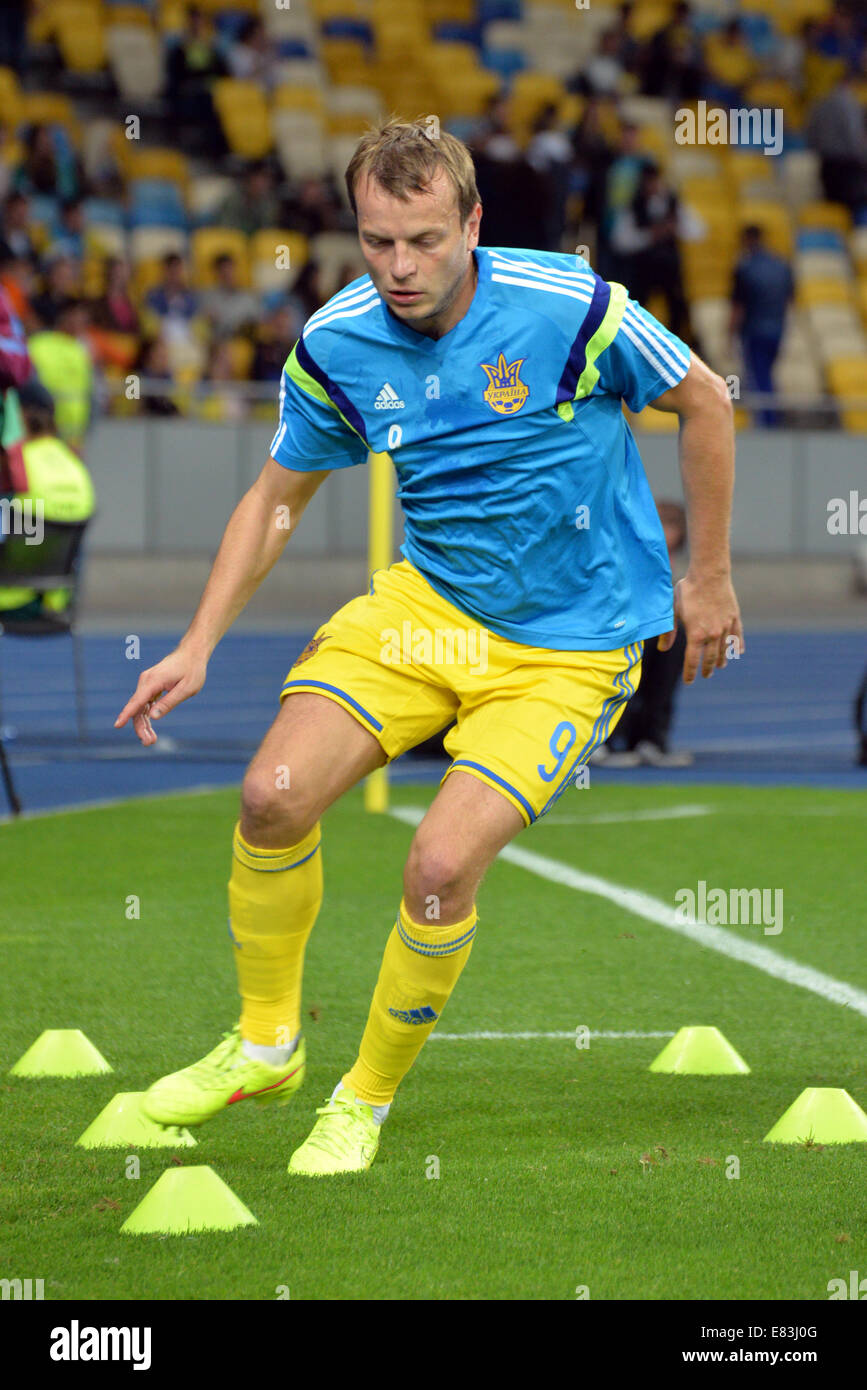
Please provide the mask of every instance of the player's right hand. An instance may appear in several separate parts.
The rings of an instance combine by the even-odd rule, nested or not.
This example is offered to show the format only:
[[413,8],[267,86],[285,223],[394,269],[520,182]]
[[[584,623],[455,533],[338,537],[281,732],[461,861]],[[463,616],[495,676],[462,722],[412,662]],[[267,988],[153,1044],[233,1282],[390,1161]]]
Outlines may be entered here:
[[139,678],[135,693],[123,708],[115,722],[114,728],[122,728],[131,718],[136,735],[144,746],[152,746],[158,740],[151,721],[162,717],[183,701],[195,695],[206,682],[207,660],[179,648],[155,666],[142,672]]

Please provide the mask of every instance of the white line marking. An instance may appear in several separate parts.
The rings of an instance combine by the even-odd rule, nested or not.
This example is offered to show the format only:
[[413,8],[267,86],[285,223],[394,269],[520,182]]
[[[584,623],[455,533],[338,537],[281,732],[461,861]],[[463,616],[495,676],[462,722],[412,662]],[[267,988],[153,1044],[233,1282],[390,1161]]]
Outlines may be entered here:
[[[537,1032],[533,1031],[512,1032],[481,1031],[458,1034],[433,1032],[428,1040],[454,1041],[530,1040],[539,1039],[566,1040],[576,1040],[576,1031]],[[675,1036],[673,1031],[591,1031],[583,1035],[592,1039],[646,1039],[669,1038]]]
[[542,825],[549,824],[609,824],[638,821],[658,821],[672,819],[697,817],[716,813],[716,808],[705,805],[683,805],[650,810],[639,810],[631,812],[601,814],[592,816],[581,816],[547,815],[538,823]]
[[225,784],[203,784],[192,787],[147,793],[124,797],[101,799],[87,802],[31,811],[24,810],[20,816],[5,815],[0,818],[0,825],[47,818],[65,814],[79,813],[95,810],[119,807],[139,802],[165,798],[176,798],[199,795],[232,789],[233,783]]
[[[536,853],[508,845],[497,856],[551,882],[607,899],[627,911],[683,936],[697,944],[747,964],[787,983],[799,986],[830,1002],[846,1006],[867,1018],[867,992],[815,969],[791,960],[765,946],[746,940],[720,928],[693,921],[681,922],[674,908],[644,892],[612,883]],[[395,807],[388,814],[412,826],[418,826],[426,811],[418,807]]]

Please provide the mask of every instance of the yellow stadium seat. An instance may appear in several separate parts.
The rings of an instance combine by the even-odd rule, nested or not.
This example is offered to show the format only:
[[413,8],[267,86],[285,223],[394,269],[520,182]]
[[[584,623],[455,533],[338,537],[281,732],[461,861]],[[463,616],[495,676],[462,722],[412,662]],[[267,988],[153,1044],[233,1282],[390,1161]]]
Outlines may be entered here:
[[437,42],[429,45],[423,56],[424,65],[431,71],[438,72],[442,71],[453,72],[459,70],[479,70],[478,52],[472,44],[463,42]]
[[647,0],[647,3],[634,7],[628,21],[627,28],[631,37],[640,41],[649,38],[665,26],[671,16],[672,3],[657,3],[653,0]]
[[11,126],[17,121],[20,98],[18,79],[13,70],[5,67],[0,67],[0,121]]
[[229,354],[233,373],[236,379],[241,380],[249,378],[255,349],[252,341],[241,336],[237,336],[230,339],[228,343]]
[[105,65],[106,57],[105,37],[98,0],[68,0],[61,4],[55,0],[56,16],[55,36],[64,66],[70,71],[80,73],[91,73],[99,71]]
[[71,101],[63,95],[43,92],[22,92],[19,97],[17,108],[17,125],[59,125],[64,127],[74,141],[78,142],[79,126]]
[[124,144],[130,146],[129,155],[125,168],[126,176],[132,179],[141,178],[166,180],[176,183],[185,194],[191,179],[186,156],[179,150],[157,147],[138,150],[133,147],[133,142],[124,140]]
[[497,74],[483,70],[473,73],[465,72],[456,74],[453,80],[447,81],[441,76],[438,95],[443,120],[448,120],[457,117],[474,117],[482,114],[491,98],[500,90],[500,81]]
[[150,11],[142,5],[130,4],[119,4],[110,6],[110,20],[113,25],[138,25],[142,27],[151,27],[151,21]]
[[863,356],[833,359],[825,365],[829,387],[833,395],[842,401],[858,402],[850,407],[842,409],[840,413],[841,422],[847,431],[862,433],[867,433],[867,355]]
[[325,128],[329,137],[343,135],[363,135],[370,125],[370,118],[362,114],[339,113],[330,115],[326,119]]
[[259,291],[264,292],[283,287],[290,283],[309,258],[308,238],[300,232],[276,228],[266,228],[256,232],[249,240],[249,256],[253,286]]
[[798,305],[803,308],[807,308],[818,305],[849,305],[852,301],[852,292],[850,284],[847,280],[836,278],[801,279],[796,288],[796,297]]
[[860,279],[857,283],[856,294],[863,324],[867,330],[867,277]]
[[788,259],[793,254],[794,242],[790,215],[786,206],[779,202],[746,200],[741,202],[737,210],[738,222],[741,228],[754,224],[762,228],[767,245],[770,250]]
[[273,97],[273,105],[275,109],[290,109],[307,110],[322,114],[324,108],[324,100],[322,91],[318,88],[310,86],[297,86],[283,85],[275,89]]
[[238,283],[246,288],[250,285],[248,246],[247,237],[239,230],[216,227],[205,227],[195,231],[191,237],[192,281],[197,288],[206,288],[214,284],[213,261],[216,256],[225,253],[232,255],[236,262]]
[[803,228],[836,230],[844,235],[848,234],[851,227],[851,214],[842,204],[820,201],[805,204],[798,212],[798,225]]
[[158,284],[162,276],[162,264],[159,258],[141,260],[134,268],[132,279],[133,297],[138,304],[142,305],[147,293]]
[[261,88],[255,82],[229,78],[220,78],[213,85],[213,99],[227,142],[233,152],[249,159],[261,158],[270,150],[272,143],[271,129],[267,101]]
[[681,197],[703,216],[711,209],[717,207],[725,209],[726,216],[730,219],[733,199],[736,195],[726,171],[721,170],[719,175],[712,176],[698,175],[691,175],[684,178],[681,185]]
[[327,70],[330,82],[357,85],[369,85],[371,80],[371,65],[368,59],[366,47],[360,40],[323,38],[320,43],[320,57]]

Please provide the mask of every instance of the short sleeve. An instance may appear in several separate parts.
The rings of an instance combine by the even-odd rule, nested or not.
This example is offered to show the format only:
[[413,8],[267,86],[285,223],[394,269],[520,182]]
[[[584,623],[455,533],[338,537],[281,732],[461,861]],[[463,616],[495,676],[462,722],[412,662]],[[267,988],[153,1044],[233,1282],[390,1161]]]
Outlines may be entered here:
[[314,397],[295,383],[284,369],[281,381],[278,428],[268,451],[276,462],[288,469],[303,471],[334,470],[362,464],[367,460],[368,447],[360,437],[347,425],[337,409]]
[[619,328],[612,342],[599,356],[596,364],[601,377],[596,389],[620,396],[634,413],[639,413],[648,404],[681,381],[689,369],[691,354],[687,345],[632,299],[628,299]]

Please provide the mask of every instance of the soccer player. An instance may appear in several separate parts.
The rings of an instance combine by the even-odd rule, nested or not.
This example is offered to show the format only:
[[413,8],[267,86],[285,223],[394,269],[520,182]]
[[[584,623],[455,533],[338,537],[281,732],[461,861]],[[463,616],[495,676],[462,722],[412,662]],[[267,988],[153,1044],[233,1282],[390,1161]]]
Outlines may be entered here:
[[[368,271],[311,316],[285,366],[271,457],[231,517],[197,612],[177,649],[143,675],[116,723],[130,721],[145,747],[157,741],[153,723],[202,688],[211,652],[279,556],[311,498],[330,472],[365,463],[370,451],[391,454],[405,516],[404,559],[371,576],[369,592],[350,601],[318,629],[285,678],[280,711],[244,777],[229,887],[230,929],[242,1003],[240,1022],[203,1060],[155,1082],[143,1106],[158,1123],[195,1124],[244,1098],[285,1103],[301,1084],[306,1066],[300,1007],[303,956],[323,895],[320,816],[360,779],[456,720],[445,742],[452,761],[409,849],[400,899],[357,1055],[288,1165],[290,1174],[327,1175],[369,1168],[394,1094],[436,1024],[470,954],[477,923],[476,894],[486,869],[505,845],[550,808],[610,733],[639,679],[643,640],[657,636],[669,647],[677,618],[686,628],[685,681],[725,665],[727,639],[743,635],[730,573],[728,533],[733,476],[733,414],[724,382],[627,295],[572,255],[479,246],[481,211],[469,150],[449,134],[431,138],[422,124],[390,122],[361,138],[345,175]],[[662,530],[621,401],[637,412],[649,402],[680,417],[680,456],[691,538],[691,564],[674,597]]]

